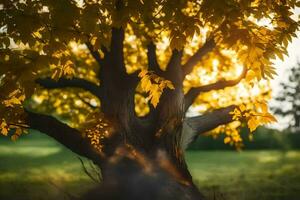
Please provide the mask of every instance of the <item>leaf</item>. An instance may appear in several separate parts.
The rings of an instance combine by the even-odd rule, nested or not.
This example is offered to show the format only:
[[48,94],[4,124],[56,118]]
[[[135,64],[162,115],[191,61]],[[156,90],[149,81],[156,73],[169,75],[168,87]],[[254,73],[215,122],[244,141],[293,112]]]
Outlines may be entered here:
[[3,120],[0,125],[1,133],[2,135],[7,136],[8,134],[9,128],[5,120],[3,118]]
[[276,118],[271,114],[270,113],[266,113],[264,117],[268,118],[269,122],[268,123],[274,122],[278,122]]
[[138,77],[142,78],[143,77],[148,73],[148,71],[143,69],[144,70],[140,70],[142,71],[138,74]]
[[175,89],[171,81],[170,81],[158,76],[151,71],[143,70],[137,75],[141,78],[140,83],[141,89],[145,92],[149,93],[148,99],[149,99],[151,104],[155,107],[158,105],[160,97],[161,96],[163,91],[166,87],[170,89]]
[[243,104],[242,103],[239,107],[242,113],[243,112],[246,110],[246,106]]
[[160,95],[155,95],[153,96],[152,97],[150,103],[151,101],[151,103],[154,107],[155,108],[156,108],[159,102],[159,99]]
[[167,87],[170,89],[174,90],[175,88],[171,81],[166,81]]
[[151,81],[147,75],[145,76],[141,79],[141,87],[145,92],[149,92],[151,88],[152,84],[151,85]]
[[21,94],[21,90],[18,89],[12,92],[8,95],[9,99],[3,100],[3,104],[7,107],[14,107],[16,105],[21,105],[22,103],[25,99],[25,95],[23,94]]
[[256,76],[256,73],[252,70],[248,70],[247,73],[246,77],[246,81],[249,82],[253,80]]
[[231,142],[231,138],[229,137],[225,137],[224,139],[224,143],[227,144]]
[[255,102],[255,106],[259,109],[261,109],[262,113],[267,113],[268,111],[268,106],[266,102]]
[[250,130],[250,132],[251,132],[255,131],[258,126],[259,126],[259,122],[257,121],[255,117],[251,117],[248,121],[247,124]]

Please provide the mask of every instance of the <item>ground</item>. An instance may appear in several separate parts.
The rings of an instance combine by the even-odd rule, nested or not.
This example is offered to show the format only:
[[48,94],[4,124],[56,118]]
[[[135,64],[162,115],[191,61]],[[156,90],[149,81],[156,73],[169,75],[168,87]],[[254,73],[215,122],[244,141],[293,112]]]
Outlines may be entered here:
[[[207,197],[212,200],[300,200],[300,151],[245,151],[241,152],[227,151],[189,151],[186,155],[188,164],[196,183]],[[3,139],[0,140],[0,199],[11,200],[23,200],[32,199],[39,200],[66,199],[68,195],[79,195],[95,185],[96,183],[91,180],[84,172],[77,156],[43,135],[31,134],[30,135],[14,143]],[[85,165],[89,166],[87,160]]]

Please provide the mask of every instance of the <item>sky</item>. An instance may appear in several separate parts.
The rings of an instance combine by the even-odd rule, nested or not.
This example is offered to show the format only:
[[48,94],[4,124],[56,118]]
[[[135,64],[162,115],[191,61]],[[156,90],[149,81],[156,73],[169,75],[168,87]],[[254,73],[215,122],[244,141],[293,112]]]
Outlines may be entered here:
[[[274,98],[280,94],[280,82],[287,81],[288,79],[289,71],[291,67],[297,64],[297,60],[299,60],[300,62],[300,31],[298,31],[297,34],[297,38],[293,38],[292,43],[289,44],[288,48],[288,52],[289,56],[285,56],[283,61],[277,58],[274,62],[274,66],[276,67],[276,71],[278,75],[272,80],[271,81],[272,89],[273,89],[272,93],[273,99],[270,101],[269,106],[287,106],[286,102],[281,104],[275,101]],[[279,116],[276,116],[278,123],[273,124],[269,127],[280,129],[283,129],[287,127],[290,120],[290,118],[283,118]],[[297,18],[300,13],[300,9],[299,8],[295,10],[295,17]]]

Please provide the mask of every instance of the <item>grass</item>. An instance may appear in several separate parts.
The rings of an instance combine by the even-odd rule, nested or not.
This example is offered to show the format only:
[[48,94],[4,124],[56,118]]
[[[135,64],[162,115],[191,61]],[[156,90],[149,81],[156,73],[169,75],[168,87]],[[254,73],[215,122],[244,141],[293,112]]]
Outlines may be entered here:
[[[196,183],[209,200],[300,200],[300,151],[289,151],[285,152],[275,151],[247,151],[243,152],[221,151],[194,151],[186,153],[186,157],[189,167]],[[15,200],[35,199],[34,200],[66,199],[69,193],[73,195],[79,195],[95,185],[95,183],[83,172],[82,167],[76,155],[61,146],[54,141],[47,138],[41,135],[35,136],[31,135],[14,143],[6,140],[0,140],[0,199]]]
[[192,174],[201,191],[210,199],[243,200],[300,200],[300,151],[294,151],[283,152],[275,151],[250,151],[244,152],[216,151],[214,152],[189,152],[187,155],[187,159]]

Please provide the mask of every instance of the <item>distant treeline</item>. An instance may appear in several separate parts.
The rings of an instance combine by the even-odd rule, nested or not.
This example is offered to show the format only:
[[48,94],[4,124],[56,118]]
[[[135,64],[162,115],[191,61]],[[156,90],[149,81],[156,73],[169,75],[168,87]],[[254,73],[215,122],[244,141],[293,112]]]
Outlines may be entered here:
[[[291,132],[287,130],[283,131],[274,130],[262,127],[257,129],[253,135],[253,139],[254,140],[250,141],[248,135],[247,130],[242,130],[241,132],[243,139],[244,147],[241,149],[248,150],[257,150],[266,149],[283,150],[296,149],[300,149],[300,131],[296,132]],[[189,150],[235,150],[235,147],[224,143],[224,137],[223,133],[222,135],[216,138],[209,136],[201,136],[190,146]]]
[[[300,131],[293,133],[287,130],[281,132],[277,130],[269,129],[262,127],[257,129],[253,135],[253,139],[251,142],[248,137],[250,135],[246,129],[241,131],[241,133],[244,143],[244,147],[241,149],[248,150],[260,150],[264,149],[275,150],[281,150],[300,149]],[[201,136],[193,143],[191,145],[188,150],[236,150],[234,146],[231,146],[227,144],[224,144],[224,136],[223,134],[215,139],[210,136]],[[29,134],[25,134],[18,140],[16,142],[28,140],[39,140],[38,144],[42,144],[42,141],[48,141],[53,139],[43,134],[41,134],[35,131],[31,130]],[[0,142],[11,142],[9,137],[0,137]]]

